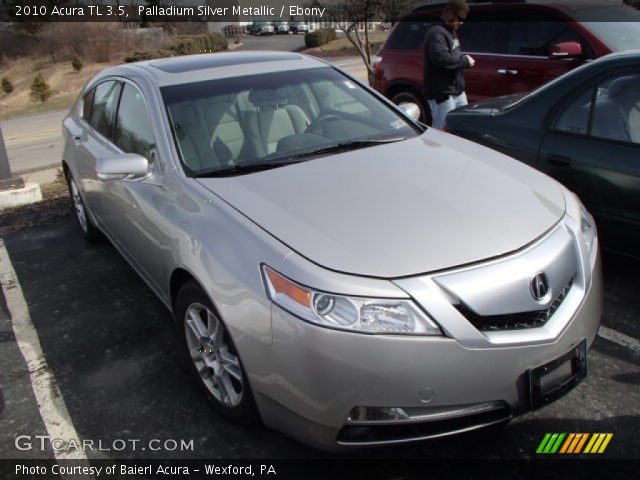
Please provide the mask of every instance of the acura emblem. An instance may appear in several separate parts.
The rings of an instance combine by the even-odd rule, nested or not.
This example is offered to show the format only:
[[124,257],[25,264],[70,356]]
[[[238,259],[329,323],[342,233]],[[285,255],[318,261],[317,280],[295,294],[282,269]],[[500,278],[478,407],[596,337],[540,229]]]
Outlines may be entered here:
[[542,301],[548,295],[550,290],[548,278],[544,272],[539,272],[532,278],[531,283],[531,292],[534,299],[538,301]]

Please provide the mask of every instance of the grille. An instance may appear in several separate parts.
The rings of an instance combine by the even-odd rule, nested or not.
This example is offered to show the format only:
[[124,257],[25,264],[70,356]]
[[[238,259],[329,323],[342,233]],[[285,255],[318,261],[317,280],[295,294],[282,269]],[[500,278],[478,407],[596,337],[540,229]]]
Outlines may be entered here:
[[477,314],[471,310],[464,304],[455,305],[459,312],[463,315],[480,331],[491,331],[514,330],[536,328],[543,326],[553,315],[563,302],[571,289],[573,281],[570,281],[556,297],[548,309],[541,310],[515,313],[511,314],[484,316]]

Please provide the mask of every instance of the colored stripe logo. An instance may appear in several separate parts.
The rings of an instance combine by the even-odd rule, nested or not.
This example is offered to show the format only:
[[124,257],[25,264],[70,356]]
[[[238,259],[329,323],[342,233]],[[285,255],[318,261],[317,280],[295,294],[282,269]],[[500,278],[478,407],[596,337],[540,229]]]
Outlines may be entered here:
[[536,453],[541,454],[602,454],[607,447],[613,436],[613,433],[546,433],[544,437],[537,448]]

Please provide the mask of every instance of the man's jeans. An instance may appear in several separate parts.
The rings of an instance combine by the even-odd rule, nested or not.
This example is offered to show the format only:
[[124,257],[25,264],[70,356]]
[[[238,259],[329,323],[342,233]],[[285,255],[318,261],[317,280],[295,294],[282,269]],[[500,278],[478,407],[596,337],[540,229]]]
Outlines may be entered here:
[[448,99],[439,104],[434,100],[428,100],[429,108],[430,106],[433,121],[431,125],[435,128],[440,129],[444,128],[446,116],[450,111],[468,104],[466,93],[464,92],[457,96],[450,95]]

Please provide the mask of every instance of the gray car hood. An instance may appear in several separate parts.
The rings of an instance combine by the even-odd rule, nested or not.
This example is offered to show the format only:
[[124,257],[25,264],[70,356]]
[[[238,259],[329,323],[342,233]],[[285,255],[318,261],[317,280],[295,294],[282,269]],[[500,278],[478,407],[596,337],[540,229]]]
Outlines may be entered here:
[[558,222],[565,210],[562,187],[555,181],[517,161],[468,141],[429,128],[421,137],[314,159],[297,164],[242,176],[219,178],[202,178],[197,180],[250,219],[304,257],[324,267],[341,272],[375,277],[390,278],[424,273],[478,261],[517,250],[542,235]]

